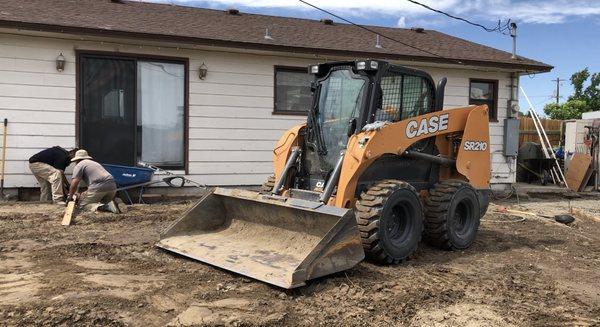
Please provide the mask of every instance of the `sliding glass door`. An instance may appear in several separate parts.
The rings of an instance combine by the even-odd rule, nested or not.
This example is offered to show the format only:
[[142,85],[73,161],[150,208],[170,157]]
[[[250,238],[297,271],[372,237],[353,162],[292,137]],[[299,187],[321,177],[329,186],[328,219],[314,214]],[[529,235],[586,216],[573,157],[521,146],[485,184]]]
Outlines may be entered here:
[[138,61],[137,70],[137,104],[138,148],[137,155],[140,160],[146,162],[163,166],[176,168],[182,166],[184,159],[184,66],[180,64]]
[[184,63],[152,60],[145,60],[141,58],[126,58],[81,54],[80,59],[80,146],[85,149],[100,162],[133,166],[140,161],[172,169],[183,169],[185,162],[185,81],[186,67]]

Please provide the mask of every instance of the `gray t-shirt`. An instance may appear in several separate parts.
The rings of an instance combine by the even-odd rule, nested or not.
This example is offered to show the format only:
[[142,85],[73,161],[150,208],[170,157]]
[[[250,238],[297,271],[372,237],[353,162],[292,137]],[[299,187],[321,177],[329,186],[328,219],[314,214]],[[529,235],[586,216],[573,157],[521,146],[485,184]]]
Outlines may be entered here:
[[109,173],[98,163],[92,160],[86,159],[79,162],[75,167],[73,171],[73,178],[80,179],[84,180],[88,186],[88,190],[99,191],[108,191],[116,188],[116,185],[113,176]]

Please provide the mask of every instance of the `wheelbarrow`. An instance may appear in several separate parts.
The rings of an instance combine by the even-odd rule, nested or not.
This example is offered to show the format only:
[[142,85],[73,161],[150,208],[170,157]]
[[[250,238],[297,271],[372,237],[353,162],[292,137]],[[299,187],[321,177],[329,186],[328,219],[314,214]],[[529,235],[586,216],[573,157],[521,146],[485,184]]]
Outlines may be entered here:
[[[204,186],[194,181],[188,179],[183,176],[175,174],[152,165],[141,162],[138,164],[142,167],[136,167],[108,164],[101,164],[113,177],[117,185],[117,192],[121,192],[129,203],[127,204],[134,204],[128,192],[130,189],[140,188],[138,196],[138,203],[143,204],[143,199],[142,197],[146,187],[157,184],[164,183],[171,187],[183,187],[186,182],[194,184],[197,187],[204,187]],[[155,172],[163,173],[169,175],[159,180],[152,180]]]
[[140,188],[138,203],[143,203],[142,198],[145,187],[162,182],[162,180],[154,181],[152,179],[154,174],[154,170],[148,168],[124,166],[109,164],[101,164],[113,177],[117,186],[117,191],[122,193],[130,205],[134,203],[133,202],[129,194],[128,190]]

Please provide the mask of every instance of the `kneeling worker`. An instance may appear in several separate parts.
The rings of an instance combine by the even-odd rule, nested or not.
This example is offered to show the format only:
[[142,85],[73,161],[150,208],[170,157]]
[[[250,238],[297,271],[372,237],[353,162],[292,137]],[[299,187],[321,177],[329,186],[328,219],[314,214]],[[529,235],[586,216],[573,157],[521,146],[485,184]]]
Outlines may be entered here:
[[92,160],[93,158],[89,156],[86,150],[78,150],[72,160],[76,165],[74,168],[69,192],[68,201],[72,200],[80,182],[83,178],[87,185],[87,190],[81,194],[78,200],[80,207],[86,210],[95,211],[99,210],[104,211],[108,211],[119,214],[122,210],[126,210],[123,202],[117,198],[115,203],[116,188],[116,184],[112,175],[108,172],[98,163]]
[[64,205],[63,183],[67,184],[64,175],[64,170],[71,164],[71,160],[78,149],[68,151],[59,146],[55,146],[37,153],[29,158],[29,165],[30,169],[40,185],[40,201],[52,201],[56,204]]

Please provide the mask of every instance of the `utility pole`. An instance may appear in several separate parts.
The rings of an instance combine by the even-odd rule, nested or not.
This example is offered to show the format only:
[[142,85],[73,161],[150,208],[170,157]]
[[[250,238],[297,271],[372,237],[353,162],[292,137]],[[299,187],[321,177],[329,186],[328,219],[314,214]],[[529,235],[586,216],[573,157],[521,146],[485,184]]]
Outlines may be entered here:
[[556,82],[556,104],[559,104],[560,94],[560,83],[561,81],[565,81],[565,79],[560,79],[558,76],[557,79],[551,81]]

